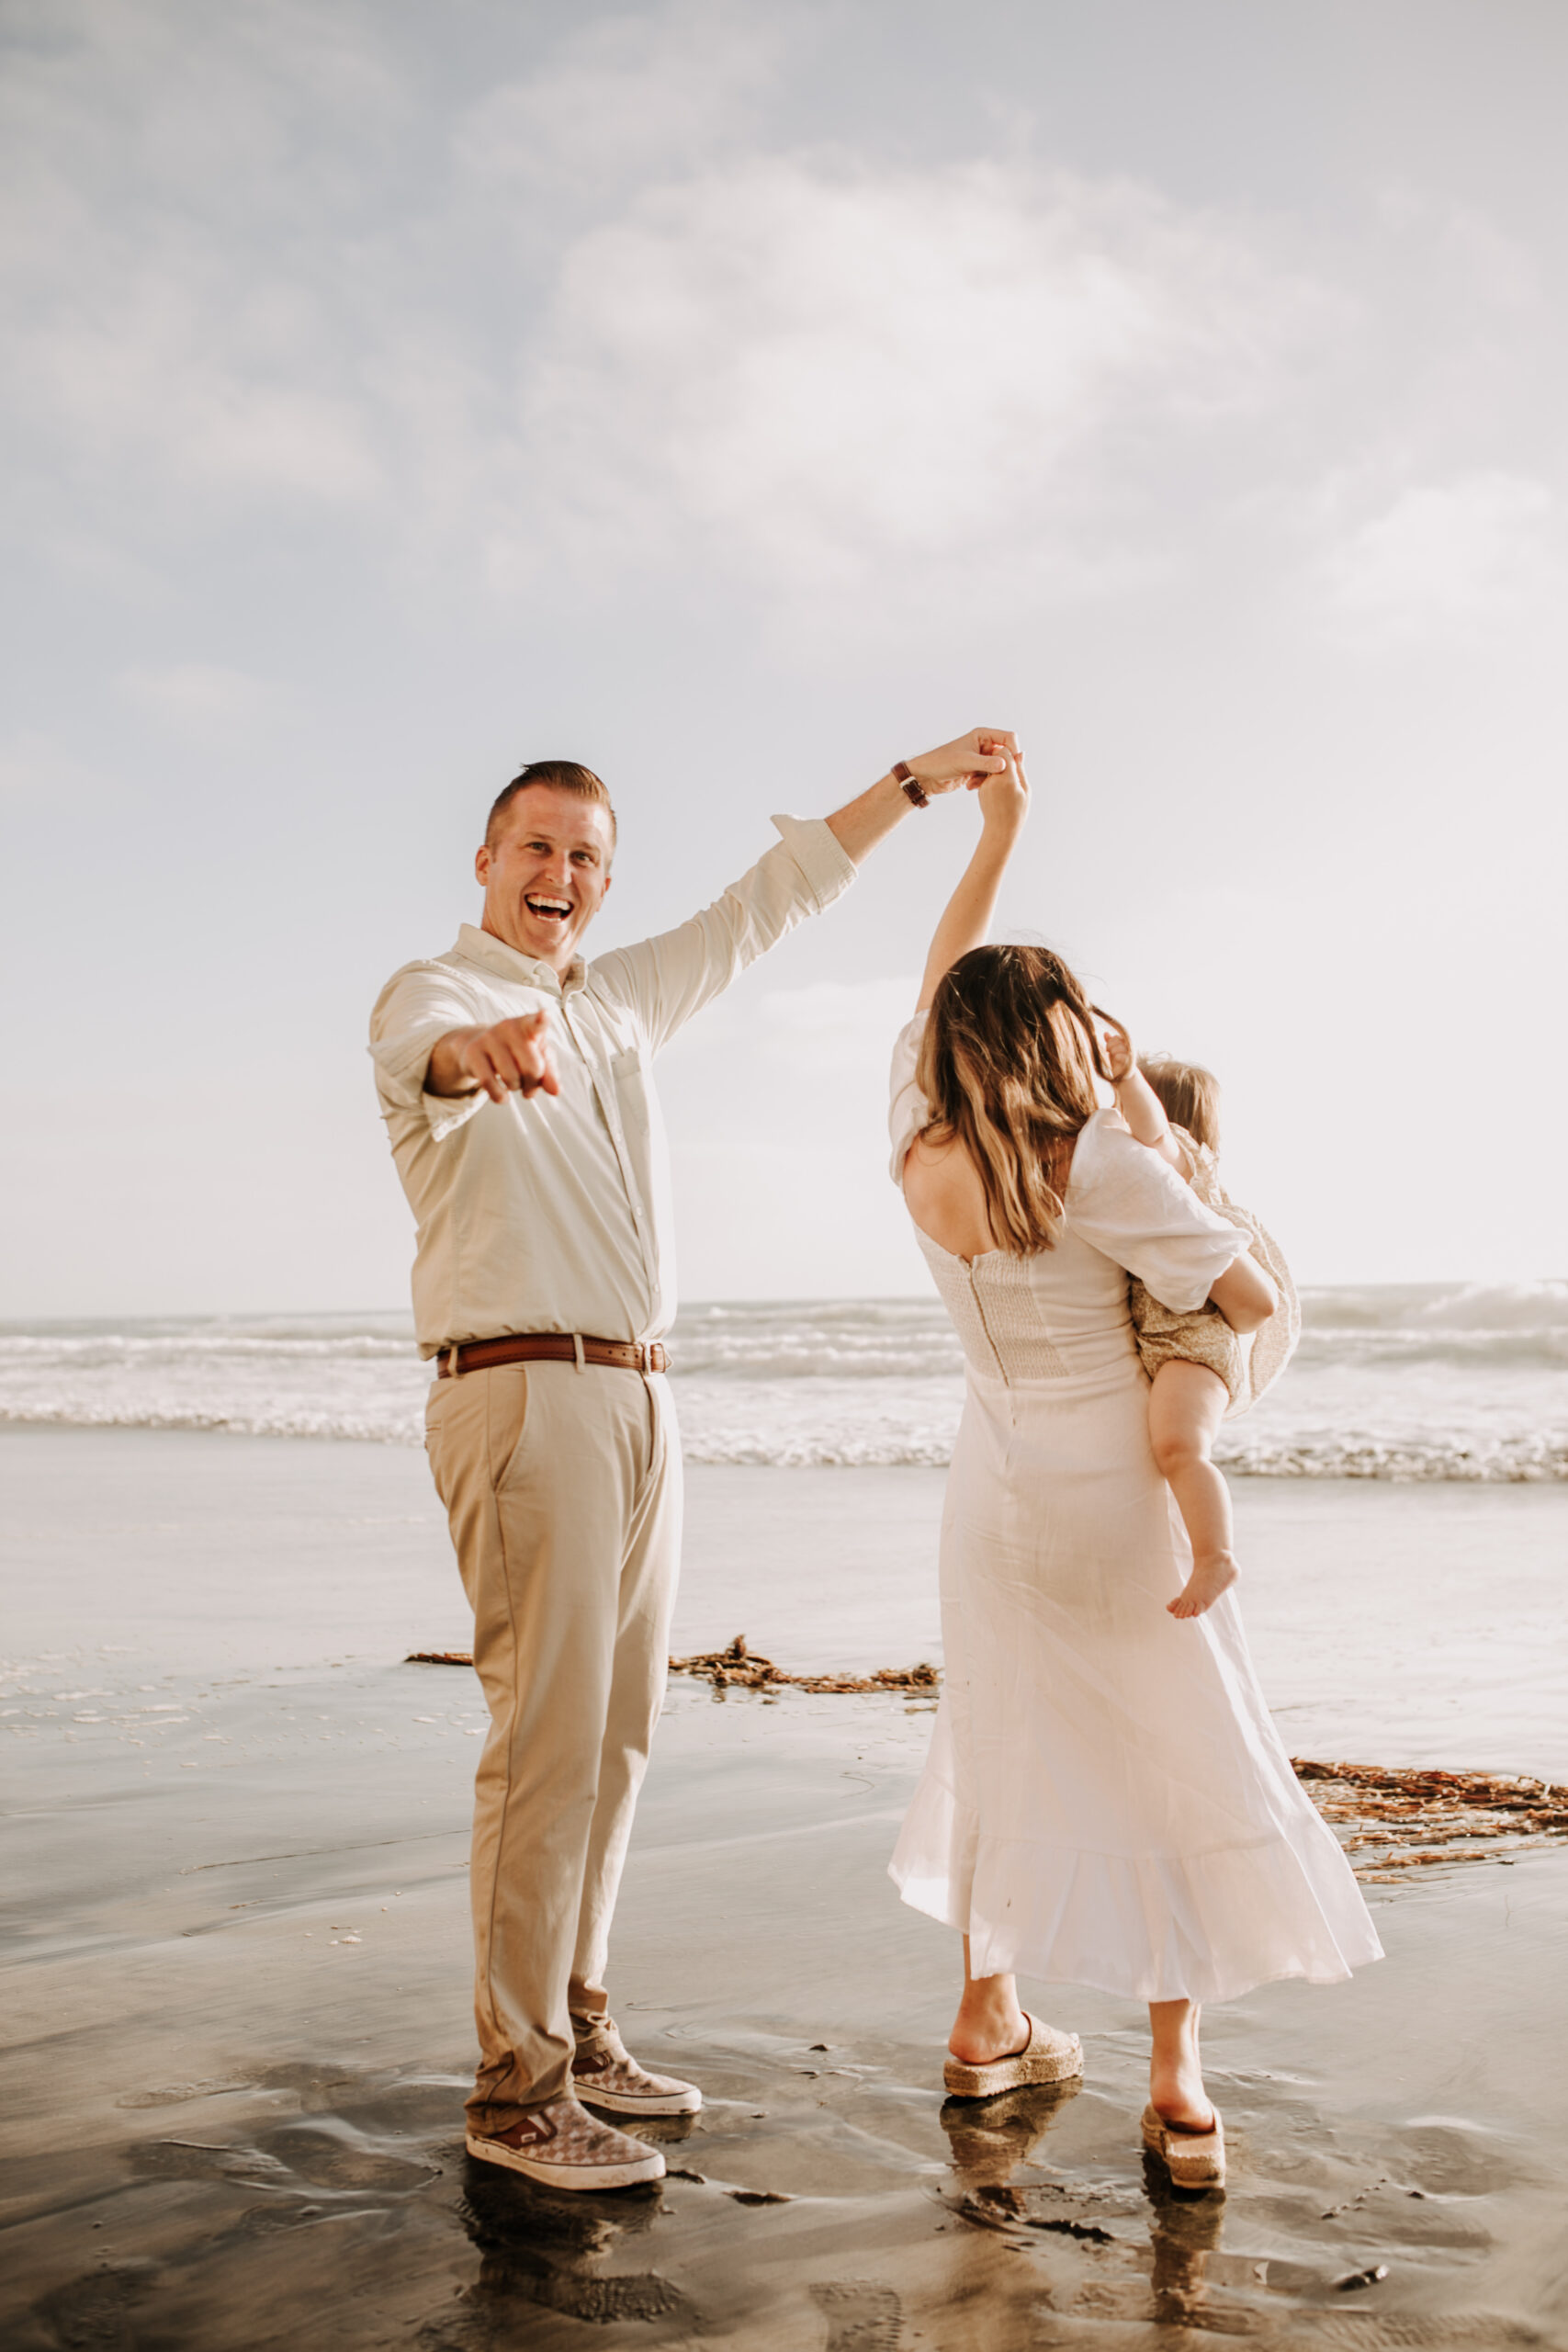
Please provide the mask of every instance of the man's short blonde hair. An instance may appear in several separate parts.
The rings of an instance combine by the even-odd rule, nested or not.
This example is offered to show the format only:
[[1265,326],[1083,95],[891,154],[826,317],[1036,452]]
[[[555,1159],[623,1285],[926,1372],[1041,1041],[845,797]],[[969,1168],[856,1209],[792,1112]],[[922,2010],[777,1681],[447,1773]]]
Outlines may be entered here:
[[617,829],[615,816],[607,786],[594,772],[581,763],[555,759],[528,763],[499,794],[490,810],[485,831],[485,846],[494,848],[506,813],[518,795],[533,786],[547,786],[584,799],[597,802],[605,808],[610,827],[612,852],[615,844]]

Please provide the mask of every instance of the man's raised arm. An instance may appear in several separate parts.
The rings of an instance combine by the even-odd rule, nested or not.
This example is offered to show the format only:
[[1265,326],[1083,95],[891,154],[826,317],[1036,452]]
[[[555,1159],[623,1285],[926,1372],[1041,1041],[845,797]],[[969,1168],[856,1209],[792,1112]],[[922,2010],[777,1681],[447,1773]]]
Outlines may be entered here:
[[1010,731],[982,728],[905,763],[884,775],[863,794],[827,818],[826,822],[845,853],[858,867],[916,802],[907,786],[906,778],[924,796],[939,795],[961,788],[976,788],[1006,767],[1009,755],[1018,755],[1017,739]]
[[675,928],[600,959],[593,967],[598,985],[634,1010],[647,1046],[656,1052],[690,1019],[805,918],[820,912],[849,888],[869,853],[925,797],[982,784],[1008,766],[1015,739],[1001,729],[976,729],[953,741],[899,763],[860,796],[825,819],[774,818],[783,839],[715,902]]

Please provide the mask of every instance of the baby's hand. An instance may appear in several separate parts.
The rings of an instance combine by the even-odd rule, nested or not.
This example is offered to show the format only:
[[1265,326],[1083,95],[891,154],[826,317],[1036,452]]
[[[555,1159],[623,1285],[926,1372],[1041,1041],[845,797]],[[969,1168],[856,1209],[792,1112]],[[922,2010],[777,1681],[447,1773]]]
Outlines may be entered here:
[[1129,1032],[1109,1014],[1100,1014],[1105,1027],[1103,1040],[1111,1083],[1119,1087],[1131,1074],[1134,1065],[1134,1053]]

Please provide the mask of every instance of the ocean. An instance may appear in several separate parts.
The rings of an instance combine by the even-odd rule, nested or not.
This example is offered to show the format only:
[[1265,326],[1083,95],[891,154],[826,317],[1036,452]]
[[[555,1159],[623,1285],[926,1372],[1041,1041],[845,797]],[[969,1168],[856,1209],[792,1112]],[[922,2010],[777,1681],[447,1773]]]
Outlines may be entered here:
[[[1508,1285],[1383,1285],[1306,1290],[1302,1348],[1279,1386],[1250,1414],[1226,1425],[1217,1454],[1231,1473],[1254,1476],[1505,1483],[1568,1481],[1568,1281]],[[324,1436],[418,1445],[429,1370],[418,1358],[404,1314],[135,1319],[0,1325],[0,1420],[88,1426],[209,1429],[261,1436]],[[688,1461],[784,1467],[942,1465],[948,1458],[963,1399],[961,1354],[936,1298],[697,1305],[684,1309],[671,1338],[672,1373]]]

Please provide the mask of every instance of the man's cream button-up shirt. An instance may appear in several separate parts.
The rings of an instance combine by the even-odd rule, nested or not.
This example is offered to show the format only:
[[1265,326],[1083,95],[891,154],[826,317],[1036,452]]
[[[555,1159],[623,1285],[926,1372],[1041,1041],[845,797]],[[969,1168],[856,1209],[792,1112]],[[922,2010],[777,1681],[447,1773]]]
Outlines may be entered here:
[[[370,1047],[395,1162],[418,1225],[412,1286],[417,1338],[426,1357],[451,1342],[517,1332],[558,1331],[644,1341],[662,1336],[676,1311],[668,1154],[651,1070],[652,1057],[697,1012],[803,919],[823,910],[847,889],[857,870],[825,821],[774,818],[782,840],[712,906],[670,933],[570,967],[566,978],[468,924],[446,955],[404,966],[385,987],[372,1013]],[[450,1099],[424,1091],[430,1052],[447,1032],[531,1012],[548,1007],[561,1092],[494,1103],[483,1092]]]

